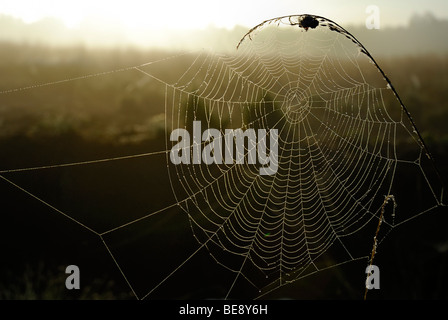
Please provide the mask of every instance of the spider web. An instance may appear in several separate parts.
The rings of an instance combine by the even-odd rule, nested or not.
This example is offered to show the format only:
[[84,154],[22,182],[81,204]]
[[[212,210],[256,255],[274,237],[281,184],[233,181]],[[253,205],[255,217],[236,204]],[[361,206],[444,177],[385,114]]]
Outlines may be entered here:
[[[369,262],[375,232],[383,208],[381,231],[375,247],[395,228],[421,215],[442,207],[442,186],[431,156],[411,118],[391,83],[365,48],[350,34],[334,22],[318,16],[319,27],[305,31],[300,25],[302,15],[267,20],[250,31],[232,54],[221,54],[205,51],[180,55],[109,73],[135,72],[143,78],[145,88],[157,84],[165,87],[163,149],[132,155],[0,171],[2,179],[99,237],[123,277],[137,298],[182,297],[178,292],[190,292],[186,297],[204,296],[200,290],[208,290],[205,297],[245,298],[264,297],[287,285],[320,271],[357,260]],[[160,195],[141,195],[150,199],[143,211],[131,206],[124,216],[95,215],[96,208],[83,208],[88,214],[58,207],[36,190],[29,190],[16,181],[24,174],[35,174],[69,168],[76,171],[91,166],[106,168],[122,161],[145,162],[149,168],[153,163],[149,159],[165,164],[152,170],[166,170],[166,180],[161,183]],[[192,131],[193,121],[201,121],[201,129],[216,128],[224,137],[227,129],[278,129],[278,169],[274,175],[259,175],[260,164],[173,164],[169,158],[171,149],[178,141],[170,141],[170,132],[178,127]],[[104,73],[1,92],[6,93],[52,88],[62,83],[92,78],[110,74]],[[402,191],[404,184],[419,183],[413,195]],[[192,143],[188,149],[189,155],[205,144]],[[384,205],[386,196],[393,196],[393,204]],[[252,152],[253,145],[245,145],[245,156]]]

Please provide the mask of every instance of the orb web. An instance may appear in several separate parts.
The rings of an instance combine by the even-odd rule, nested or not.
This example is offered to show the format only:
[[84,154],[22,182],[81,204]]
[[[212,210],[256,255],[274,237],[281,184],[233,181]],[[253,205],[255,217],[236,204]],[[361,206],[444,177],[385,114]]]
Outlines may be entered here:
[[[406,209],[396,214],[394,208],[385,219],[383,229],[394,227],[426,209],[410,204],[410,195],[398,196],[395,179],[409,170],[425,179],[425,193],[429,200],[429,209],[441,205],[441,190],[434,189],[433,178],[438,184],[437,175],[428,177],[422,168],[432,161],[414,124],[385,75],[364,47],[351,35],[335,23],[318,17],[318,28],[305,30],[299,23],[304,16],[292,16],[267,21],[251,30],[239,44],[237,54],[229,56],[200,55],[184,75],[172,86],[167,87],[167,123],[174,128],[191,128],[191,121],[200,121],[205,128],[218,128],[224,137],[228,128],[279,129],[278,171],[272,176],[259,176],[257,165],[220,165],[206,166],[169,164],[171,181],[176,199],[187,199],[179,203],[189,218],[194,236],[202,246],[206,247],[217,262],[236,274],[228,293],[229,297],[240,280],[262,292],[288,283],[326,267],[325,255],[330,248],[337,249],[339,261],[349,261],[370,253],[371,241],[357,242],[358,236],[373,235],[385,197],[397,194],[394,199]],[[246,155],[255,147],[247,145]]]

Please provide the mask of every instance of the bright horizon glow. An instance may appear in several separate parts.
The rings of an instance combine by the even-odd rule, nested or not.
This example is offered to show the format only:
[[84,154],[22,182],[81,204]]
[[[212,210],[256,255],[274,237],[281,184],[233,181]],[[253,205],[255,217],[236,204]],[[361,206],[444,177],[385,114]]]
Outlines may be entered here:
[[102,0],[55,1],[47,0],[36,1],[22,0],[0,1],[0,13],[11,15],[22,20],[28,24],[48,17],[55,18],[63,22],[68,28],[78,28],[82,23],[95,21],[102,25],[116,25],[132,29],[138,28],[147,29],[200,29],[212,25],[219,27],[231,28],[237,24],[238,14],[233,14],[232,10],[238,5],[239,1],[230,0],[224,3],[219,1],[201,0],[182,1],[178,0],[158,1],[148,1],[130,0],[122,2]]
[[369,13],[365,9],[373,3],[380,9],[380,28],[407,26],[413,15],[431,13],[438,19],[448,19],[448,0],[428,0],[424,3],[419,0],[398,0],[394,1],[382,0],[346,0],[336,2],[332,0],[315,0],[311,1],[295,0],[217,0],[132,0],[122,1],[90,0],[39,0],[0,0],[0,14],[12,16],[28,23],[36,22],[48,18],[55,19],[65,25],[70,30],[48,21],[40,24],[34,33],[30,27],[23,32],[20,28],[0,35],[2,39],[47,43],[60,45],[81,44],[89,47],[108,46],[135,46],[144,48],[153,47],[179,49],[195,48],[199,46],[219,50],[228,48],[238,41],[245,32],[235,28],[234,33],[222,33],[223,39],[216,29],[214,34],[210,33],[211,27],[231,30],[238,26],[248,30],[266,19],[295,14],[314,14],[328,18],[348,28],[352,26],[364,26]]
[[448,18],[448,2],[444,0],[429,0],[424,2],[418,0],[404,1],[397,1],[377,0],[373,2],[361,0],[348,0],[341,2],[337,2],[329,0],[313,1],[283,0],[275,1],[260,0],[256,1],[229,0],[225,1],[209,0],[169,0],[145,1],[137,0],[117,1],[95,0],[60,1],[44,0],[37,1],[29,0],[0,0],[0,14],[7,14],[21,19],[28,23],[37,21],[47,17],[59,19],[69,28],[78,28],[84,21],[95,22],[95,24],[105,26],[120,26],[132,29],[203,29],[211,25],[218,27],[230,29],[237,25],[251,27],[266,19],[284,15],[303,13],[310,13],[324,16],[343,24],[363,24],[367,16],[365,10],[367,6],[373,4],[378,6],[381,11],[381,22],[383,26],[405,25],[413,14],[424,13],[430,11],[440,18]]

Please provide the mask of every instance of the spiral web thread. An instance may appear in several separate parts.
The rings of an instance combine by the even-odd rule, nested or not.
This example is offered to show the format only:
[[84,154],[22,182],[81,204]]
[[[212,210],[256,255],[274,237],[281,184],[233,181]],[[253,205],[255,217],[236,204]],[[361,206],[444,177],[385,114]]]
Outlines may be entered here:
[[[44,167],[4,170],[0,172],[2,178],[96,234],[100,237],[132,290],[133,284],[126,270],[126,262],[121,260],[108,245],[107,236],[177,207],[188,217],[189,224],[198,246],[145,293],[134,292],[137,298],[149,298],[155,295],[158,289],[200,252],[207,250],[215,262],[233,275],[227,285],[225,297],[232,298],[235,292],[252,292],[250,296],[263,296],[276,289],[321,270],[342,263],[363,259],[368,263],[373,238],[385,198],[393,196],[397,207],[382,216],[382,231],[386,234],[396,227],[420,215],[442,206],[442,187],[431,157],[414,123],[390,82],[365,48],[350,34],[337,24],[325,18],[314,16],[320,26],[306,30],[299,24],[306,14],[269,20],[252,29],[243,39],[234,54],[226,55],[204,51],[187,57],[187,67],[179,74],[158,74],[152,69],[154,65],[165,64],[168,71],[172,60],[167,59],[117,71],[135,70],[165,85],[165,114],[166,150],[152,153]],[[171,205],[105,231],[99,231],[54,207],[6,178],[5,174],[67,166],[79,166],[138,157],[147,157],[166,154],[167,175],[175,201]],[[201,121],[202,129],[217,128],[224,137],[227,129],[278,129],[278,171],[272,175],[259,175],[260,164],[172,164],[169,157],[170,150],[178,141],[170,141],[170,130],[183,127],[192,133],[192,121]],[[401,193],[400,182],[403,177],[420,182],[419,201],[412,195]],[[207,144],[190,144],[189,153]],[[256,146],[245,145],[245,157]],[[329,253],[335,259],[328,262]]]

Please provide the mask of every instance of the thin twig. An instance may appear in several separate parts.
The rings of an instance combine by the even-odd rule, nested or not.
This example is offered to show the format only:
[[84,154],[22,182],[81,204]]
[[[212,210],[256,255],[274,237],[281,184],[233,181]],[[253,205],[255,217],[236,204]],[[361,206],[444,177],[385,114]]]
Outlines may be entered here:
[[368,289],[367,285],[367,281],[370,276],[374,258],[376,253],[377,245],[377,239],[383,219],[385,210],[385,207],[391,199],[394,203],[395,206],[395,199],[393,195],[386,195],[381,208],[381,211],[377,228],[375,233],[373,246],[371,254],[370,262],[368,272],[366,279],[366,285],[364,297],[364,300],[366,300],[367,296]]

